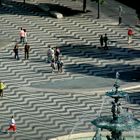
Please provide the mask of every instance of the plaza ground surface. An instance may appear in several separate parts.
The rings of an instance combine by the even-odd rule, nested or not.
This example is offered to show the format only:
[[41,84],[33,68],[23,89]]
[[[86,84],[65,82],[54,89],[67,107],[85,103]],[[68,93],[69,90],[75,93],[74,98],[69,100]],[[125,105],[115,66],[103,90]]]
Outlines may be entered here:
[[[117,71],[120,73],[120,77],[119,84],[121,85],[120,90],[124,90],[129,94],[129,99],[121,101],[123,108],[130,107],[136,118],[140,119],[140,54],[140,29],[136,25],[136,15],[134,10],[126,6],[122,5],[125,11],[122,25],[118,26],[117,6],[121,4],[115,1],[107,0],[101,9],[101,15],[100,19],[97,19],[97,4],[94,2],[88,2],[87,9],[89,10],[85,13],[82,12],[82,5],[81,1],[55,0],[40,1],[41,7],[33,0],[24,5],[22,4],[20,0],[10,1],[5,0],[2,7],[0,7],[0,72],[0,79],[6,84],[6,88],[4,91],[4,97],[0,98],[1,103],[0,112],[0,125],[1,129],[0,134],[0,139],[9,140],[46,140],[64,135],[68,135],[72,132],[74,133],[91,132],[97,129],[90,122],[97,117],[101,111],[103,115],[110,114],[111,103],[112,99],[104,96],[107,91],[111,90],[115,80],[115,75]],[[58,73],[56,69],[53,74],[50,65],[46,62],[48,45],[60,47],[62,60],[64,61],[64,69],[62,73]],[[30,60],[24,60],[24,54],[23,47],[20,43],[20,60],[15,60],[14,57],[13,48],[16,42],[19,41],[19,31],[21,26],[27,29],[28,33],[28,41],[31,47],[30,56]],[[72,14],[65,14],[63,19],[57,19],[53,17],[47,12],[41,9],[43,7],[53,6],[57,4],[56,9],[64,8],[73,12]],[[109,45],[109,50],[99,49],[99,35],[107,33],[111,43]],[[8,122],[12,114],[15,116],[17,127],[17,133],[13,134],[13,133],[6,134],[5,130],[8,126]],[[127,30],[130,25],[133,28],[135,33],[132,44],[128,45],[127,40]],[[103,109],[100,107],[104,101]],[[138,128],[135,132],[139,132]]]

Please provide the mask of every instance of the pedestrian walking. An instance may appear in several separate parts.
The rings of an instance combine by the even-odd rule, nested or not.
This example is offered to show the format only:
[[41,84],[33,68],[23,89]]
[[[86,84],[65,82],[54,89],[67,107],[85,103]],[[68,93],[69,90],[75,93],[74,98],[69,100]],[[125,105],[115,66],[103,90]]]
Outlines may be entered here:
[[8,127],[7,131],[12,130],[14,131],[12,132],[16,132],[16,123],[14,117],[15,116],[11,116],[11,118],[9,122],[9,129]]
[[14,58],[18,60],[19,60],[19,47],[17,43],[16,44],[13,50],[15,54]]
[[122,22],[122,18],[123,10],[122,6],[119,6],[119,24],[118,22],[119,26]]
[[29,59],[30,46],[30,44],[29,46],[27,42],[24,47],[25,59]]
[[3,97],[3,91],[6,86],[1,80],[0,82],[0,96]]
[[58,72],[62,72],[63,70],[63,62],[60,57],[57,61],[57,68]]
[[23,44],[21,45],[24,45],[25,37],[24,29],[21,27],[19,34],[20,38],[20,42],[18,42]]
[[104,37],[103,36],[104,44],[105,44],[104,47],[105,50],[108,50],[108,37],[106,33]]
[[132,38],[134,34],[133,30],[131,29],[133,28],[128,28],[127,34],[128,36],[128,43],[129,45],[132,41]]
[[100,35],[100,47],[102,48],[104,44],[104,40],[103,35]]
[[48,50],[47,51],[47,62],[50,63],[52,63],[50,62],[56,58],[54,58],[55,54],[54,49],[49,46]]
[[59,58],[60,52],[60,50],[57,46],[55,49],[55,62],[57,62]]

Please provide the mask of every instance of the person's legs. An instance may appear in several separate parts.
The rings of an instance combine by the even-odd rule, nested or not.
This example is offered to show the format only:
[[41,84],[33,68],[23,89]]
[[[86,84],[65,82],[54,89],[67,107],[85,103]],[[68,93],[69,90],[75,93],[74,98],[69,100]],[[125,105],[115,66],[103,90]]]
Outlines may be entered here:
[[29,59],[29,51],[27,51],[27,59]]
[[10,125],[8,129],[7,130],[7,131],[12,130],[14,131],[12,132],[16,132],[16,125]]
[[130,36],[130,44],[132,41],[132,36]]
[[63,70],[63,63],[61,61],[59,71],[62,72]]
[[19,43],[23,42],[22,41],[22,37],[20,37],[20,39]]
[[122,22],[122,17],[119,17],[119,26]]
[[128,44],[132,42],[132,36],[128,35]]
[[52,72],[55,70],[55,66],[54,62],[51,62]]
[[27,59],[27,51],[25,51],[25,59]]
[[13,126],[13,131],[16,132],[16,125]]
[[20,37],[20,42],[18,43],[23,43],[24,41],[24,37]]
[[60,64],[58,62],[57,67],[59,73],[60,70]]
[[3,95],[3,90],[1,88],[0,93],[1,98]]
[[19,55],[17,51],[16,56],[17,56],[17,60],[19,60]]
[[15,52],[15,60],[17,56],[17,55]]
[[22,37],[22,45],[24,45],[24,37]]
[[107,42],[105,42],[105,44],[104,49],[107,50],[108,49]]
[[1,97],[3,97],[3,89],[1,92]]
[[13,128],[11,124],[7,130],[12,130]]
[[62,66],[60,66],[60,70],[58,71],[62,72],[63,68],[62,70]]

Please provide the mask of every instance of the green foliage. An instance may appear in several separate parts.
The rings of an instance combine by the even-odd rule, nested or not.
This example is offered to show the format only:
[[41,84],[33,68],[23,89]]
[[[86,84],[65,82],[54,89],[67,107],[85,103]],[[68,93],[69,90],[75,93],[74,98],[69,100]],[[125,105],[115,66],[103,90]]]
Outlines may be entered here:
[[100,4],[102,5],[105,1],[106,0],[100,0]]

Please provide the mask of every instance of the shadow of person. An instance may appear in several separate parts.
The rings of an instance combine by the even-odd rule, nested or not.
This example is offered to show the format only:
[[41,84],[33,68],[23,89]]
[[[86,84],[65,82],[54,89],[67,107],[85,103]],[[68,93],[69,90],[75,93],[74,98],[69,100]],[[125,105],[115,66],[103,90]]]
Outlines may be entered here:
[[7,131],[1,130],[0,128],[0,135],[8,134]]

